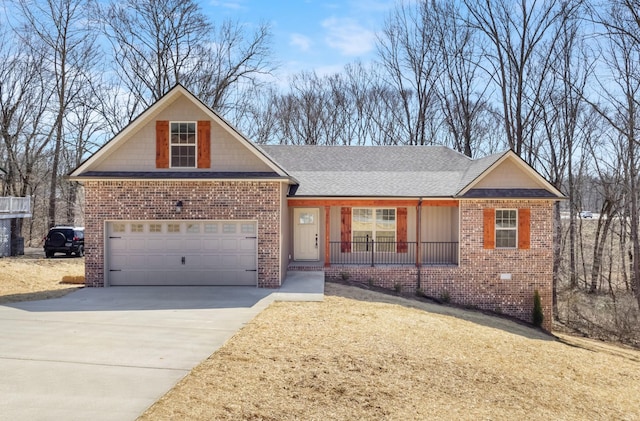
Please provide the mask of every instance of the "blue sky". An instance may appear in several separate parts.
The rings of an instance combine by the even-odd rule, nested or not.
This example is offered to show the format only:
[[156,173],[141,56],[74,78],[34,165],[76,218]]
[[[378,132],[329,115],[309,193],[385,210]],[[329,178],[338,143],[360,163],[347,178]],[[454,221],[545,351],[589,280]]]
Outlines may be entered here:
[[343,66],[358,59],[365,62],[370,61],[375,55],[376,32],[381,29],[385,19],[394,6],[394,0],[300,0],[296,1],[224,0],[201,0],[203,11],[210,16],[215,23],[228,18],[252,25],[264,21],[270,24],[272,29],[275,58],[281,64],[278,73],[281,77],[303,70],[314,70],[320,74],[332,73],[342,70]]

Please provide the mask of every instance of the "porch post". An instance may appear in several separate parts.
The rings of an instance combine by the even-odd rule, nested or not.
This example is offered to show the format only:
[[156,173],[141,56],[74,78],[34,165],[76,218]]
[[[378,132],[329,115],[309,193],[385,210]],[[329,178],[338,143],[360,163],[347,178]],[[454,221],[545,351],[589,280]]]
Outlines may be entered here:
[[325,258],[324,267],[330,267],[330,206],[325,206]]
[[421,237],[422,215],[422,199],[420,199],[416,208],[417,217],[416,218],[416,242],[417,240],[416,249],[416,267],[420,269],[421,263]]

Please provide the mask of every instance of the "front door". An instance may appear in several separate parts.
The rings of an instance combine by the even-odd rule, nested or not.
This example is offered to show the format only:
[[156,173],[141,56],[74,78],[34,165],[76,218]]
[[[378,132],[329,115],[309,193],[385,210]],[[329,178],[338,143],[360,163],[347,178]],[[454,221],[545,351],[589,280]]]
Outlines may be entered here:
[[294,208],[294,260],[319,260],[319,210],[316,208]]

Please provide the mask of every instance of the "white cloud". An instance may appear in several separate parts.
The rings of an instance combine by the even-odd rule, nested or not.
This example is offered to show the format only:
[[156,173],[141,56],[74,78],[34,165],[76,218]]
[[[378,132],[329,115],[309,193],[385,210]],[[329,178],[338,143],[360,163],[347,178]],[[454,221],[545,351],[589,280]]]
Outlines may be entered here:
[[215,7],[219,7],[227,9],[236,10],[240,10],[245,8],[245,7],[242,0],[229,0],[225,1],[211,0],[210,4]]
[[375,33],[372,31],[361,26],[356,20],[348,18],[337,18],[333,17],[323,21],[322,26],[328,31],[325,39],[328,45],[332,48],[339,50],[343,55],[350,56],[356,56],[368,53],[375,47]]
[[290,37],[289,45],[296,47],[300,50],[304,52],[308,51],[312,43],[310,39],[306,36],[298,33],[293,33]]

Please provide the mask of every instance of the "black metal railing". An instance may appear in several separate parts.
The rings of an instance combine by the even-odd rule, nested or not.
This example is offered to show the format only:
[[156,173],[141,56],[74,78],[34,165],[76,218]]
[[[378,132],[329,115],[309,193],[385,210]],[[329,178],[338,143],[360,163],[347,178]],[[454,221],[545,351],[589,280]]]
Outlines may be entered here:
[[458,242],[421,242],[421,263],[424,265],[458,265]]
[[405,242],[389,241],[368,239],[363,241],[330,241],[330,263],[342,265],[368,265],[372,266],[379,265],[415,265],[416,261],[417,242]]
[[[366,265],[370,266],[383,265],[416,265],[417,261],[418,246],[417,242],[404,242],[377,240],[367,238],[363,240],[353,241],[330,241],[330,263],[340,265]],[[458,265],[458,242],[422,242],[420,245],[421,265]]]

